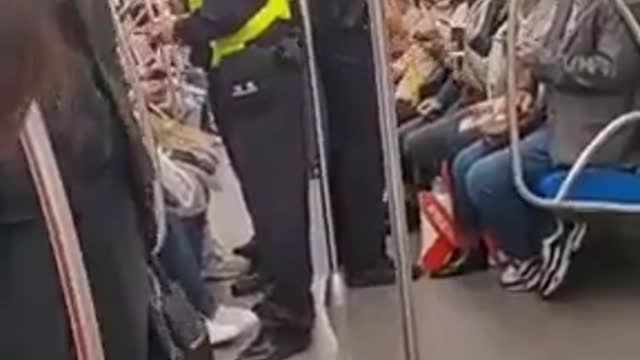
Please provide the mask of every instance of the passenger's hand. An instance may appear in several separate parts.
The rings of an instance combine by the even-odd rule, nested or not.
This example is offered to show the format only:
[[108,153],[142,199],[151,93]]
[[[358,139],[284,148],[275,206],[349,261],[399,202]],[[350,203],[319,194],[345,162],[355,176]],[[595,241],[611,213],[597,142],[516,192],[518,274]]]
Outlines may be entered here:
[[435,112],[441,111],[442,109],[442,104],[436,99],[431,98],[423,101],[418,105],[417,110],[419,114],[423,116],[427,116],[431,115]]
[[525,91],[518,91],[516,99],[516,109],[519,116],[524,116],[531,112],[534,106],[534,98],[529,92]]
[[524,41],[516,45],[516,58],[522,65],[527,66],[531,66],[535,64],[538,47],[533,43],[529,41]]
[[177,20],[176,16],[171,15],[167,15],[160,18],[156,20],[149,25],[148,30],[149,34],[153,40],[163,43],[167,44],[173,42],[175,38],[174,35],[175,24]]

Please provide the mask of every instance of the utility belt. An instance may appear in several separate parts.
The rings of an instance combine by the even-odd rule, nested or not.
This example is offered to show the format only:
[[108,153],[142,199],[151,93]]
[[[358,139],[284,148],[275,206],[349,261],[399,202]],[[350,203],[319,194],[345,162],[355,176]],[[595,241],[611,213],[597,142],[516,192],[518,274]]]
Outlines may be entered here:
[[220,62],[221,66],[224,63],[225,59],[240,55],[252,47],[267,48],[276,46],[287,38],[299,37],[299,35],[291,21],[276,20],[267,30],[254,40],[247,42],[244,49],[230,55],[225,56]]

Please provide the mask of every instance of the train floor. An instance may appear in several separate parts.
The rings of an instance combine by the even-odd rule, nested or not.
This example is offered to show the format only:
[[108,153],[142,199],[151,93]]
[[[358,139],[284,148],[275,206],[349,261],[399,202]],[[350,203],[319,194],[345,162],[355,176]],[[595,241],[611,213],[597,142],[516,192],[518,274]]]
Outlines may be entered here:
[[[637,359],[640,351],[640,245],[630,241],[615,241],[606,237],[589,238],[584,249],[575,260],[567,286],[555,300],[544,302],[533,294],[510,294],[500,289],[493,273],[482,273],[456,279],[438,280],[422,279],[414,284],[415,317],[418,327],[418,339],[422,360],[496,360],[500,359],[541,360],[607,359],[616,360]],[[401,321],[398,292],[395,286],[347,292],[346,322],[340,321],[337,309],[326,308],[327,264],[320,254],[326,250],[321,239],[321,228],[316,212],[313,223],[312,238],[316,279],[314,287],[319,314],[312,349],[290,360],[403,360]],[[237,193],[237,186],[223,168],[221,172],[221,185],[224,190],[218,194],[213,216],[217,218],[217,235],[238,245],[249,238],[248,226]],[[217,360],[232,360],[251,340],[253,334],[231,346],[217,351]],[[342,353],[349,356],[338,356],[338,342]],[[312,204],[319,199],[312,194]]]

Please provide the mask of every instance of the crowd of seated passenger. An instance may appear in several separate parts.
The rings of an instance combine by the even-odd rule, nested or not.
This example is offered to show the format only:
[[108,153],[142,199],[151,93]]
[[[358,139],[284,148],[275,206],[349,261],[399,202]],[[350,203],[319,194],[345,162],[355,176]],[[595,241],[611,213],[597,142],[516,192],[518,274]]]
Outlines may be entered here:
[[[479,62],[484,66],[471,65],[485,82],[484,101],[459,106],[452,112],[445,108],[452,102],[440,100],[443,93],[451,93],[446,84],[432,103],[436,105],[419,122],[434,121],[429,124],[400,133],[406,170],[418,173],[421,183],[430,183],[437,172],[419,172],[427,164],[438,164],[447,160],[453,181],[451,194],[460,255],[441,270],[447,275],[457,275],[487,268],[485,239],[492,238],[504,255],[499,283],[509,291],[537,291],[544,296],[550,296],[563,284],[574,254],[579,248],[587,230],[586,223],[564,220],[525,201],[518,193],[512,172],[512,155],[508,147],[506,111],[506,26],[503,18],[502,23],[491,35],[490,47],[483,58],[466,55],[465,63]],[[520,145],[525,183],[534,190],[540,180],[555,169],[570,167],[582,151],[604,127],[617,117],[633,110],[639,98],[640,51],[629,28],[610,0],[533,0],[522,2],[516,36],[516,68],[518,90],[515,97],[518,120],[524,137]],[[589,165],[637,168],[639,160],[634,130],[617,136],[600,150]],[[470,86],[458,80],[463,76],[457,75],[450,80],[460,87]],[[449,131],[441,131],[441,124],[447,124]],[[430,147],[437,151],[421,151]]]

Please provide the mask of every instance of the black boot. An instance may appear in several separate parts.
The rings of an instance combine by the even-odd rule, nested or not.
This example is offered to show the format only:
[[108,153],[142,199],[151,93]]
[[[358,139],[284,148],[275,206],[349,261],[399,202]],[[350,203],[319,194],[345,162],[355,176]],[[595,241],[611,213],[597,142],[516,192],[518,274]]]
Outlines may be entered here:
[[[394,264],[390,259],[383,259],[374,266],[364,270],[351,272],[347,277],[347,285],[351,288],[362,288],[382,286],[391,285],[395,283],[396,271]],[[421,277],[423,273],[422,269],[420,267],[413,265],[411,271],[412,279],[415,280]]]
[[240,356],[237,360],[283,360],[306,351],[311,346],[311,331],[302,332],[298,329],[292,328],[281,327],[277,328],[263,328],[257,338]]
[[238,360],[283,360],[305,351],[310,347],[312,330],[315,319],[312,305],[305,306],[306,310],[299,314],[296,314],[272,302],[266,301],[255,306],[254,311],[258,316],[262,323],[261,331],[256,339],[240,356]]
[[233,253],[237,255],[242,256],[252,261],[256,261],[258,251],[257,246],[257,242],[253,237],[248,243],[233,250]]

